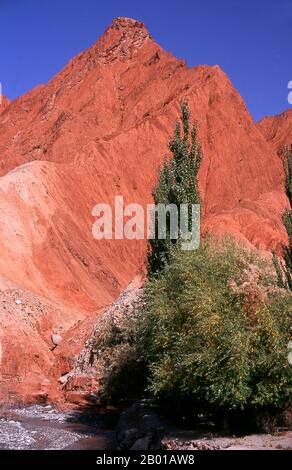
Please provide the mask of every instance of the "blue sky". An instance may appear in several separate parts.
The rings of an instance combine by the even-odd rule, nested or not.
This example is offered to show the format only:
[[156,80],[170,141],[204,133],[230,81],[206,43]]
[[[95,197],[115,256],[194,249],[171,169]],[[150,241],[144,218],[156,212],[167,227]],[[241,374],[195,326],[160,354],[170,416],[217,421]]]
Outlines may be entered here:
[[0,77],[3,87],[3,92],[11,99],[23,94],[38,84],[46,82],[62,68],[76,54],[93,44],[116,16],[132,17],[143,21],[157,42],[165,49],[186,60],[189,66],[200,64],[219,64],[224,70],[246,101],[256,121],[265,115],[276,114],[292,106],[287,102],[288,84],[292,77],[292,0],[182,0],[178,1],[152,0],[124,0],[120,1],[108,0],[0,0],[0,41],[1,46]]

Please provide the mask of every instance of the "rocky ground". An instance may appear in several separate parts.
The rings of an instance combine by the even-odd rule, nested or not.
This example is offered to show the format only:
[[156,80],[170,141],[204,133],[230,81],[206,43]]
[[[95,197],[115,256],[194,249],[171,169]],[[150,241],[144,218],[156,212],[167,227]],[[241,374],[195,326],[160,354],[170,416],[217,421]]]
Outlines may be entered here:
[[292,431],[285,431],[272,434],[254,434],[240,437],[232,436],[223,436],[212,434],[197,436],[193,438],[184,433],[179,437],[176,432],[166,436],[163,442],[168,450],[292,450]]
[[[92,408],[67,406],[67,408],[61,409],[51,405],[33,405],[21,407],[1,407],[0,412],[0,450],[63,450],[67,449],[84,450],[107,450],[114,449],[116,445],[115,436],[115,430],[118,416],[115,410],[104,410]],[[292,450],[292,431],[283,431],[272,434],[255,434],[238,437],[230,435],[223,436],[212,432],[197,432],[174,429],[166,429],[166,433],[162,443],[166,450],[187,450],[191,451],[200,450]]]
[[[82,408],[74,408],[61,410],[51,405],[31,405],[33,406],[10,408],[0,408],[0,450],[63,450],[67,449],[84,450],[107,450],[115,448],[115,428],[117,420],[117,414],[112,412]],[[240,437],[232,436],[221,436],[214,433],[197,433],[185,431],[172,430],[167,431],[163,443],[167,450],[187,450],[191,451],[200,450],[292,450],[292,431],[279,432],[272,434],[254,434]]]
[[[140,277],[136,277],[114,302],[102,313],[98,310],[90,314],[62,304],[56,300],[53,302],[26,289],[6,279],[0,275],[0,399],[2,403],[24,402],[59,403],[65,400],[70,403],[79,403],[86,402],[87,394],[97,389],[96,378],[98,374],[99,367],[96,355],[93,355],[95,336],[106,319],[113,317],[118,320],[123,313],[131,308],[142,281]],[[52,339],[55,330],[62,341],[55,348]]]

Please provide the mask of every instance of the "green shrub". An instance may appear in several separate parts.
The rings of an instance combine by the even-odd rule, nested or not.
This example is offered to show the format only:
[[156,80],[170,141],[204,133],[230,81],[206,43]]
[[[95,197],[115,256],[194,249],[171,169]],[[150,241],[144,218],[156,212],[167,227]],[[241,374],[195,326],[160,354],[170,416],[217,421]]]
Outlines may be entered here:
[[276,283],[275,275],[270,266],[253,252],[248,252],[229,241],[218,243],[207,241],[197,251],[185,252],[174,249],[161,277],[150,280],[144,290],[143,301],[131,315],[126,316],[120,327],[122,332],[118,346],[110,350],[114,353],[115,372],[109,375],[105,370],[103,385],[105,390],[113,392],[113,384],[118,387],[125,383],[123,374],[127,371],[127,384],[129,388],[134,385],[138,370],[143,371],[144,385],[150,394],[160,397],[172,397],[183,400],[190,397],[206,407],[225,410],[242,409],[249,407],[282,407],[291,399],[292,369],[287,360],[287,345],[291,337],[291,294],[285,290],[274,287]]
[[249,254],[229,243],[219,247],[212,247],[207,243],[199,251],[190,253],[176,252],[167,268],[163,277],[148,286],[148,306],[151,323],[152,338],[149,358],[151,381],[150,387],[154,394],[192,394],[197,400],[228,409],[237,408],[242,409],[251,404],[258,406],[282,406],[290,397],[292,378],[292,371],[287,360],[287,346],[291,333],[291,296],[274,288],[274,280],[267,265],[253,253]]

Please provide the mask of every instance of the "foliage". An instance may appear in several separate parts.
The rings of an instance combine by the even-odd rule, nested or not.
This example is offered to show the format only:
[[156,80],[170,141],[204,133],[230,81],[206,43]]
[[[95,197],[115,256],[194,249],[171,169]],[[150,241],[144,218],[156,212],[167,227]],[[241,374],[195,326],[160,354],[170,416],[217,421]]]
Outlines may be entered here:
[[[183,204],[200,204],[200,198],[197,177],[203,156],[201,146],[198,142],[197,137],[197,128],[194,123],[190,132],[190,113],[187,101],[183,101],[181,108],[181,123],[177,122],[175,128],[173,137],[169,143],[169,148],[173,157],[165,160],[159,172],[158,183],[153,193],[153,197],[155,205],[160,204],[168,205],[173,204],[178,208]],[[175,244],[180,243],[179,239],[172,239],[170,233],[169,214],[167,214],[167,221],[166,239],[160,239],[156,237],[150,241],[150,248],[148,260],[150,274],[161,271],[169,258],[171,249]],[[156,213],[155,222],[155,233],[158,234],[158,220]],[[189,212],[189,224],[191,221],[191,215]],[[178,219],[180,223],[180,215],[178,212]]]
[[[272,284],[267,273],[262,275],[261,286],[251,283],[248,278],[253,268],[259,261],[231,247],[222,247],[218,250],[210,249],[207,243],[198,253],[175,253],[174,258],[165,271],[165,275],[150,289],[150,310],[153,322],[150,354],[151,388],[154,394],[193,394],[197,400],[225,408],[243,408],[249,404],[265,406],[269,405],[280,406],[287,400],[289,380],[291,385],[291,373],[287,359],[287,346],[291,319],[289,315],[290,297],[281,293],[273,297],[268,295],[268,287],[272,288]],[[254,303],[254,298],[250,296],[252,287],[259,302]],[[285,302],[276,300],[284,295]]]
[[290,338],[291,312],[291,293],[274,287],[275,277],[269,266],[254,253],[250,253],[228,241],[218,244],[208,241],[197,250],[192,252],[174,251],[162,275],[149,281],[144,291],[142,304],[122,324],[123,338],[115,352],[120,351],[115,357],[115,364],[121,363],[123,367],[115,368],[116,374],[109,377],[106,370],[103,384],[108,392],[115,385],[124,383],[125,361],[124,347],[127,348],[126,362],[127,378],[131,377],[130,387],[134,385],[139,367],[143,372],[148,393],[160,397],[172,397],[183,400],[191,397],[206,407],[225,410],[242,409],[249,407],[282,407],[291,397],[292,373],[287,358],[287,345]]

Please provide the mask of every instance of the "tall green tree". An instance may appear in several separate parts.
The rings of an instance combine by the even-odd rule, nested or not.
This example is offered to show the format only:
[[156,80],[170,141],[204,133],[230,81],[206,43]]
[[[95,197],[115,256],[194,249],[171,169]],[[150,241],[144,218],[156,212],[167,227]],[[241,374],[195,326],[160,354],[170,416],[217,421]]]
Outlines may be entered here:
[[[190,126],[190,112],[188,104],[185,99],[181,105],[181,119],[176,124],[173,137],[169,142],[169,149],[172,155],[171,158],[165,158],[162,166],[159,171],[158,183],[153,193],[153,197],[155,205],[161,204],[168,205],[175,205],[178,209],[178,218],[180,227],[180,214],[179,210],[180,204],[200,204],[200,196],[198,188],[198,173],[203,156],[201,144],[197,140],[197,127],[195,123]],[[155,238],[150,240],[150,246],[148,260],[149,275],[162,271],[169,258],[171,250],[175,246],[181,242],[178,233],[178,238],[171,238],[170,227],[170,217],[168,212],[166,215],[166,239],[158,239],[158,216],[156,212],[155,217]],[[189,224],[191,224],[191,213],[189,210]]]

